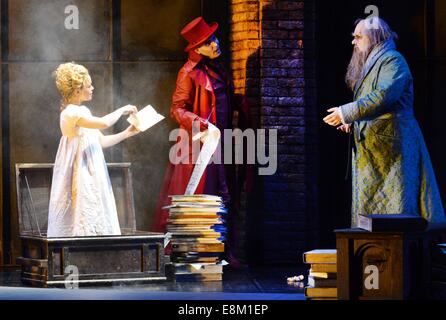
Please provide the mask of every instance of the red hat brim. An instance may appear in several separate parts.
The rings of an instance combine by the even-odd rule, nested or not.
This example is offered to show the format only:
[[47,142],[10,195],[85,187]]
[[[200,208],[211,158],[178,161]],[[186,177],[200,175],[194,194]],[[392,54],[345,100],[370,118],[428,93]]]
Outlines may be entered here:
[[217,22],[213,22],[208,26],[210,27],[207,33],[203,35],[203,36],[202,40],[192,44],[190,44],[183,50],[186,52],[187,52],[200,46],[216,31],[218,27],[218,23]]

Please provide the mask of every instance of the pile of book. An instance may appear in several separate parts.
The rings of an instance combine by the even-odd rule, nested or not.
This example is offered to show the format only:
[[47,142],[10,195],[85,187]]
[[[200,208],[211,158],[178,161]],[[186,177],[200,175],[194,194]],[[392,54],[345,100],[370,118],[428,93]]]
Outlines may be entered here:
[[224,243],[226,231],[224,223],[224,216],[227,212],[223,205],[221,197],[210,195],[174,195],[169,197],[171,198],[171,204],[163,208],[169,209],[169,217],[167,225],[167,230],[171,235],[171,243],[172,247],[171,260],[172,273],[175,279],[181,281],[217,281],[222,280],[223,268],[221,257],[224,252]]
[[337,300],[337,274],[336,253],[336,249],[318,249],[303,253],[303,263],[310,264],[310,268],[308,278],[308,284],[305,288],[305,296],[311,300]]

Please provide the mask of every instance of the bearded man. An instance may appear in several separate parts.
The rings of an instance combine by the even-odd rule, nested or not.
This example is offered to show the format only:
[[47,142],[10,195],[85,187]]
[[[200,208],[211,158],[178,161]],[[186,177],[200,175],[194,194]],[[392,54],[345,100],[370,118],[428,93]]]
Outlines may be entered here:
[[396,49],[395,41],[398,37],[383,20],[377,17],[359,20],[353,34],[354,51],[345,78],[347,84],[354,94],[354,102],[326,110],[331,113],[323,119],[328,125],[335,126],[339,130],[353,134],[354,144],[352,156],[352,228],[357,226],[358,214],[419,214],[430,222],[442,222],[446,221],[440,196],[430,158],[422,133],[413,113],[413,79],[406,60]]

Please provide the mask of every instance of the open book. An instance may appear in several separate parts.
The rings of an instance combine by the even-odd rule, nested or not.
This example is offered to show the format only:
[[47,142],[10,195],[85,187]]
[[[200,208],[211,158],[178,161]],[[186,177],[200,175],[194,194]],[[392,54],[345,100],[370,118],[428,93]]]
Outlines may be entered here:
[[150,105],[148,105],[142,109],[136,114],[131,114],[127,120],[127,121],[137,128],[141,132],[146,130],[151,127],[165,118],[164,116],[156,112],[156,110]]

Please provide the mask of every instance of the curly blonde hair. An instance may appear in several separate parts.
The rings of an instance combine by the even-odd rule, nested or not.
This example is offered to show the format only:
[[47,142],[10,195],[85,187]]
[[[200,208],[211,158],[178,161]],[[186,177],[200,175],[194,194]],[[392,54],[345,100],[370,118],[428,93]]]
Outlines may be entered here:
[[73,62],[66,63],[60,64],[57,68],[53,73],[55,80],[56,85],[62,97],[61,102],[61,111],[69,104],[75,93],[76,89],[82,89],[86,85],[90,78],[88,70],[84,66],[77,64]]

